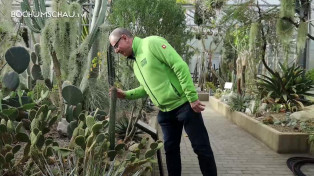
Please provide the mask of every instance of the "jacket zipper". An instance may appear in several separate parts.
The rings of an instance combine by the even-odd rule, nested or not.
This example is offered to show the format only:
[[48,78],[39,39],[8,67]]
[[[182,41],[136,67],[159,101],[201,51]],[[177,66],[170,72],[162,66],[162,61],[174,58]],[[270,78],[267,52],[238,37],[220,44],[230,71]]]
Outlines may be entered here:
[[146,81],[144,77],[138,64],[136,60],[135,61],[137,66],[144,81],[147,87],[157,102],[159,106],[161,106],[154,94],[153,94]]

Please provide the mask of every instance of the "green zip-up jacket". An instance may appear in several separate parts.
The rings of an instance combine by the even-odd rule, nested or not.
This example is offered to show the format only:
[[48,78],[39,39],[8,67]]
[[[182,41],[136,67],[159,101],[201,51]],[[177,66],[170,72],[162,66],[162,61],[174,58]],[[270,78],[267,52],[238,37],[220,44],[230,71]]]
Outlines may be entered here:
[[170,111],[178,107],[188,101],[191,102],[198,100],[198,96],[194,86],[188,66],[174,49],[164,38],[156,36],[152,36],[142,39],[134,36],[132,47],[135,58],[136,58],[133,65],[134,73],[140,84],[139,87],[125,92],[126,99],[135,99],[144,97],[148,94],[153,103],[163,112]]

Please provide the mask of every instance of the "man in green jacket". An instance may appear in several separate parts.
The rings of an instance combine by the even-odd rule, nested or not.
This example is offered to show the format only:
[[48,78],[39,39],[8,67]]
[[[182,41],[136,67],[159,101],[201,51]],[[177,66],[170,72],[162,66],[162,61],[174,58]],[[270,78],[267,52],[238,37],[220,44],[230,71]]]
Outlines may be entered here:
[[118,28],[113,30],[109,37],[110,44],[112,45],[116,53],[119,53],[129,58],[134,60],[133,68],[135,75],[141,85],[134,89],[126,91],[118,89],[117,93],[117,97],[123,99],[136,99],[144,97],[148,95],[152,101],[160,110],[157,118],[163,132],[164,138],[164,146],[166,153],[166,159],[169,176],[181,176],[180,143],[183,126],[188,135],[194,151],[198,156],[199,163],[202,174],[208,176],[213,176],[217,175],[217,171],[213,153],[211,148],[207,131],[205,127],[201,113],[205,106],[198,100],[198,96],[193,83],[188,66],[170,44],[164,38],[156,36],[145,37],[144,39],[135,37],[126,29]]

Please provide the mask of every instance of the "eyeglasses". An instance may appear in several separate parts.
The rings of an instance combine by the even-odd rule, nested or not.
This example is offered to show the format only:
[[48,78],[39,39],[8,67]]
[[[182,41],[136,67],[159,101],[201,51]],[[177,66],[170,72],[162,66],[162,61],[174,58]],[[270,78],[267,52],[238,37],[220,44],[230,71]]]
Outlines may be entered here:
[[119,45],[119,41],[121,40],[122,36],[118,39],[118,40],[113,47],[115,48],[113,49],[117,49]]

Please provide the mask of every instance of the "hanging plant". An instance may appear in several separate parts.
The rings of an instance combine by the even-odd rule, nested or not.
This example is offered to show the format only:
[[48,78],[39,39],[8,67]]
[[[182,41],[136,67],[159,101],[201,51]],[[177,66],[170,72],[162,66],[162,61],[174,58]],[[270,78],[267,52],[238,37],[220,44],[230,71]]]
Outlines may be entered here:
[[280,16],[281,18],[285,17],[289,18],[293,18],[295,14],[295,0],[283,0],[279,3],[281,4],[280,7]]
[[280,19],[277,20],[276,28],[276,32],[279,37],[279,38],[283,43],[284,44],[288,44],[290,40],[292,37],[294,31],[294,27],[293,24],[286,20]]
[[209,0],[208,3],[211,8],[216,9],[220,9],[224,4],[225,0]]
[[249,39],[249,47],[250,51],[254,50],[256,47],[258,39],[258,37],[260,29],[260,25],[257,23],[252,23],[251,25]]
[[203,19],[202,11],[201,13],[200,1],[198,1],[200,0],[196,1],[195,6],[194,21],[195,24],[199,26],[203,24],[204,20]]
[[277,35],[278,35],[280,40],[282,41],[284,45],[287,45],[289,42],[293,33],[294,28],[293,24],[292,24],[295,13],[295,0],[283,0],[285,1],[281,1],[279,17],[280,17],[277,21],[277,25],[276,29]]
[[297,53],[300,54],[305,47],[307,35],[308,31],[307,24],[306,22],[301,21],[299,25],[298,31],[297,42]]

